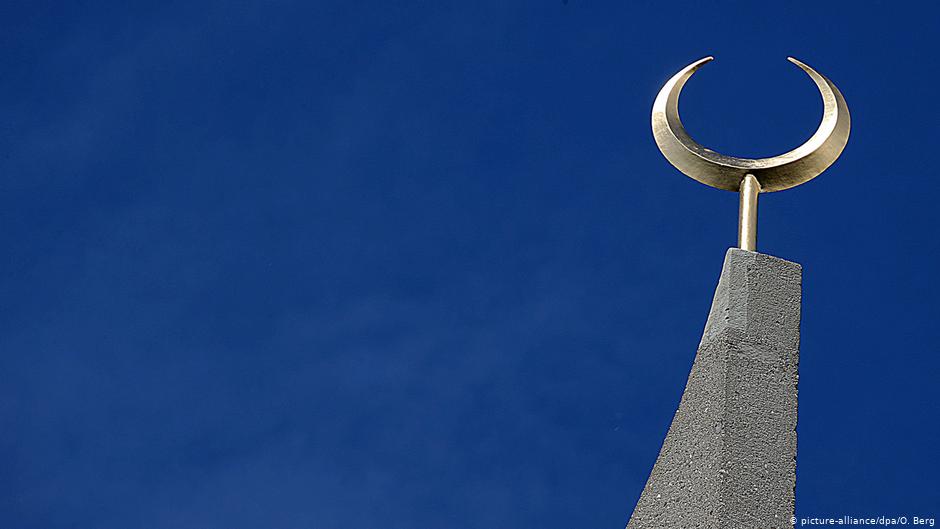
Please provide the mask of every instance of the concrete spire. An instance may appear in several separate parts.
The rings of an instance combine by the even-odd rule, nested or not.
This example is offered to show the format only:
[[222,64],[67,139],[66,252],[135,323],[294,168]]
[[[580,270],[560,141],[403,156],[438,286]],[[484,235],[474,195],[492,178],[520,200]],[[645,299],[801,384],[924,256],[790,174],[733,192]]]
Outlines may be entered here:
[[794,509],[798,369],[802,266],[763,254],[733,248],[728,250],[705,330],[681,401],[649,478],[626,529],[729,529],[790,528]]

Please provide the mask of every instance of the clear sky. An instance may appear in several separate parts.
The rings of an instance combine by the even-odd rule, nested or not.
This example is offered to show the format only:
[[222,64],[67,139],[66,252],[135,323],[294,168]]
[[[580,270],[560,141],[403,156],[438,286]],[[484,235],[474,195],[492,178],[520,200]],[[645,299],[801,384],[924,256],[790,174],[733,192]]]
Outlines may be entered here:
[[759,249],[804,264],[797,504],[798,515],[940,515],[940,348],[937,213],[937,6],[931,2],[599,2],[586,0],[422,2],[29,2],[0,5],[0,528],[582,529],[623,527],[650,471],[686,381],[726,248],[735,244],[737,197],[685,178],[663,159],[650,136],[649,113],[658,88],[681,67],[705,55],[717,56],[688,83],[680,108],[693,137],[717,151],[744,156],[776,155],[808,139],[820,120],[821,102],[812,81],[784,58],[792,54],[831,78],[849,101],[853,128],[848,147],[831,169],[803,187],[761,197]]

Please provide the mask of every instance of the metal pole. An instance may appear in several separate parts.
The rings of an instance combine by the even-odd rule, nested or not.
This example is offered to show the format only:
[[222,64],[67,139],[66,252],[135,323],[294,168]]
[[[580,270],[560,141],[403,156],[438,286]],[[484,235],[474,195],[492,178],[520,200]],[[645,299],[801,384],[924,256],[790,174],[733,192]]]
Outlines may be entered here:
[[758,196],[761,191],[761,186],[756,177],[752,174],[748,174],[741,180],[740,187],[739,224],[738,237],[738,244],[741,249],[749,251],[756,252],[757,224],[757,216]]

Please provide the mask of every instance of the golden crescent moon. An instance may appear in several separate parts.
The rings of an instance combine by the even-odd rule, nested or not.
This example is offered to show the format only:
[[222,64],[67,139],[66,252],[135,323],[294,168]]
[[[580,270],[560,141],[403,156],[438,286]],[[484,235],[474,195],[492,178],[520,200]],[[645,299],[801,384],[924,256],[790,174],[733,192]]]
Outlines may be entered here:
[[805,71],[818,87],[823,101],[823,118],[815,134],[804,144],[784,154],[768,158],[752,159],[727,156],[703,147],[687,134],[678,115],[679,95],[686,82],[696,70],[714,58],[706,57],[685,67],[671,78],[659,92],[652,109],[652,128],[656,143],[667,160],[683,173],[700,182],[716,188],[737,192],[746,173],[754,175],[758,181],[762,192],[780,191],[799,185],[819,175],[839,157],[847,142],[850,130],[850,114],[842,94],[832,82],[809,66],[792,57],[787,59]]

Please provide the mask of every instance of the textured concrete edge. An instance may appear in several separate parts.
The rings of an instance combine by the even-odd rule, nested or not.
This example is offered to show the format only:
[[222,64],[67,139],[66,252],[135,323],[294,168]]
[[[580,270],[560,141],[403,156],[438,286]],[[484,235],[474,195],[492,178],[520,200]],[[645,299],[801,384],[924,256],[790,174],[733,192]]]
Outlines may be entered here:
[[651,527],[736,527],[759,521],[763,527],[784,527],[794,512],[799,329],[801,315],[802,265],[766,254],[731,248],[726,253],[707,322],[682,397],[656,461],[627,526],[631,529]]
[[761,258],[776,262],[790,267],[794,267],[802,272],[803,267],[802,264],[779,257],[759,252],[755,252],[735,247],[729,247],[724,255],[726,260],[731,254],[738,254],[754,258]]

